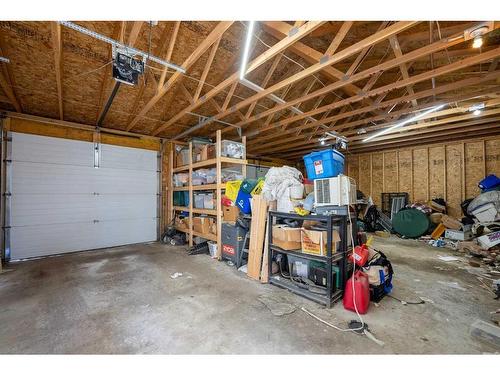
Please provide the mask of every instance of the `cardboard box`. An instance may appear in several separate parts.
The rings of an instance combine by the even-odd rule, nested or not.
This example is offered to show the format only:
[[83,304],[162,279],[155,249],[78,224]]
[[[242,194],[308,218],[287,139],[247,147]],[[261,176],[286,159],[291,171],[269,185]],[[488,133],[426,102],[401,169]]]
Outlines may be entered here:
[[225,222],[235,222],[237,219],[239,215],[239,208],[235,206],[224,206],[222,207],[223,213],[223,218]]
[[178,167],[189,164],[189,149],[182,149],[182,150],[176,153],[175,160],[175,167]]
[[[326,246],[327,242],[327,231],[321,231],[306,229],[302,228],[301,233],[301,242],[302,252],[314,255],[327,256],[327,250]],[[340,238],[338,231],[332,231],[332,254],[336,252]]]
[[209,234],[210,232],[210,227],[211,223],[210,222],[211,218],[205,217],[194,217],[193,220],[193,230],[201,234]]
[[188,230],[189,228],[189,217],[182,218],[178,216],[175,219],[175,227],[181,229]]
[[441,222],[446,228],[456,230],[460,230],[462,227],[462,223],[456,219],[453,218],[447,215],[443,215],[441,219]]
[[304,193],[306,197],[309,194],[314,192],[314,185],[312,184],[304,184]]
[[473,233],[469,230],[465,231],[461,231],[450,229],[446,229],[445,234],[445,238],[447,238],[453,240],[465,241],[473,238]]
[[274,225],[272,231],[272,240],[273,244],[285,250],[299,250],[302,248],[301,241],[301,234],[302,228],[294,228],[284,225]]

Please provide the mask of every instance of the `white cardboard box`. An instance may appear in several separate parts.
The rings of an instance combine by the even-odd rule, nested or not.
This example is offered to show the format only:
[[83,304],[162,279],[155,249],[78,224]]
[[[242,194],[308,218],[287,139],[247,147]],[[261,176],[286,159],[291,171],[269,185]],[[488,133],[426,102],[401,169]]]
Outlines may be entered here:
[[462,231],[454,230],[450,229],[446,229],[445,234],[445,238],[447,238],[453,240],[465,241],[473,238],[473,234],[470,230]]

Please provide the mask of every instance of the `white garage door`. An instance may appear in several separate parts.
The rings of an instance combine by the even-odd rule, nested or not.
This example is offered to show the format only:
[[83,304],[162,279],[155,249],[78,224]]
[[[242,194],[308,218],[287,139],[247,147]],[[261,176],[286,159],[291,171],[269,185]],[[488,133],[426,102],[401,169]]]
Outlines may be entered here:
[[10,255],[13,260],[135,243],[157,240],[157,195],[158,191],[157,152],[153,151],[101,144],[99,168],[94,167],[94,143],[16,133],[12,133],[10,175]]

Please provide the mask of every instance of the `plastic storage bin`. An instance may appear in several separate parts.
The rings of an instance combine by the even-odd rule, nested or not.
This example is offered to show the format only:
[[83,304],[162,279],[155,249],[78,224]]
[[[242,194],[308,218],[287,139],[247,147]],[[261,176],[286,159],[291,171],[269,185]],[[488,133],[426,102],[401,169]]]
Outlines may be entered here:
[[222,140],[221,145],[221,155],[225,157],[235,158],[239,159],[243,159],[245,154],[245,147],[246,146],[241,143],[228,140]]
[[491,191],[489,190],[494,190],[498,187],[500,186],[500,178],[493,174],[489,175],[479,182],[478,187],[484,192]]
[[308,154],[303,157],[306,169],[308,179],[313,179],[334,177],[344,173],[344,163],[345,157],[339,152],[335,150],[329,149]]

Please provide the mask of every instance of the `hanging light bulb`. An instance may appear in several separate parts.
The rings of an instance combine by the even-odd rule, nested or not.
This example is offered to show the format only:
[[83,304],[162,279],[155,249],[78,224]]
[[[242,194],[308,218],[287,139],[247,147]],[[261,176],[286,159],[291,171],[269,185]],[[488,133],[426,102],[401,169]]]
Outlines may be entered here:
[[476,117],[477,116],[482,112],[478,109],[477,109],[476,110],[475,109],[473,113]]
[[476,48],[480,48],[483,44],[483,40],[481,35],[477,36],[476,36],[473,41],[472,47],[478,49]]
[[325,143],[326,143],[324,139],[321,139],[320,142],[321,145],[325,145]]

